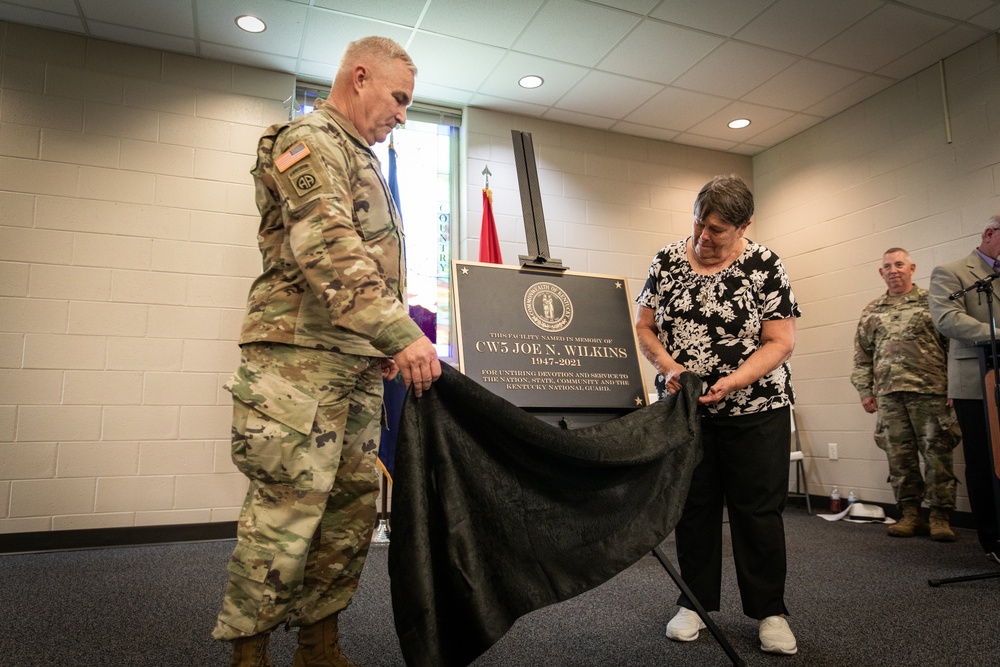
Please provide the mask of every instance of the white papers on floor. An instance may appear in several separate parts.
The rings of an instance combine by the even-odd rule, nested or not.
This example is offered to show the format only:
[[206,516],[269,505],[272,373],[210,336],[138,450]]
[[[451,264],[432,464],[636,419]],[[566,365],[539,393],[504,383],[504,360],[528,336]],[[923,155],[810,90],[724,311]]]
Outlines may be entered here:
[[855,523],[866,523],[893,524],[897,522],[889,517],[885,516],[884,510],[880,507],[875,505],[866,505],[859,502],[855,502],[841,512],[834,514],[818,514],[819,517],[828,521],[837,521],[842,520]]

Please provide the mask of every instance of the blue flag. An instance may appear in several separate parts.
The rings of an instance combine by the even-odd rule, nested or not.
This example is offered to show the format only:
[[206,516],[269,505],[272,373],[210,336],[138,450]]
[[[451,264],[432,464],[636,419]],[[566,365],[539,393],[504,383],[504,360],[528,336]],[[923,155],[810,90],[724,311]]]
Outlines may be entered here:
[[[400,372],[394,380],[383,380],[384,402],[386,413],[387,428],[382,428],[378,457],[378,463],[391,484],[394,467],[397,435],[401,414],[406,393],[406,388]],[[390,140],[389,153],[389,170],[388,183],[390,192],[397,209],[400,209],[400,197],[397,177],[396,152]]]

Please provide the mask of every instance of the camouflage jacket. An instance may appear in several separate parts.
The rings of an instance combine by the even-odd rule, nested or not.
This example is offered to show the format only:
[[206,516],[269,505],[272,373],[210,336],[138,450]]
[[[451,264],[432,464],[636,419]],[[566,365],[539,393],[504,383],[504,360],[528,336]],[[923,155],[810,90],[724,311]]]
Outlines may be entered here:
[[863,399],[901,391],[945,395],[947,391],[946,361],[947,339],[936,330],[929,312],[927,291],[915,285],[906,295],[892,296],[887,293],[871,302],[862,312],[855,336],[854,370],[851,375],[851,381]]
[[405,273],[401,220],[384,179],[377,158],[349,120],[327,104],[293,121],[270,126],[259,139],[257,166],[252,170],[256,189],[256,201],[261,217],[258,239],[264,269],[251,288],[239,343],[269,341],[367,356],[391,356],[423,335],[404,307]]

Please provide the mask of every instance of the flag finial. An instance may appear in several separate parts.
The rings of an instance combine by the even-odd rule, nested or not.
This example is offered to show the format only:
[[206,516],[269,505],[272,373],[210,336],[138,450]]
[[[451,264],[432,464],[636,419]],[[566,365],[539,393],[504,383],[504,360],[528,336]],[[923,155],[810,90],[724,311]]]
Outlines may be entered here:
[[481,173],[485,176],[485,183],[484,188],[489,188],[489,177],[492,176],[487,164]]

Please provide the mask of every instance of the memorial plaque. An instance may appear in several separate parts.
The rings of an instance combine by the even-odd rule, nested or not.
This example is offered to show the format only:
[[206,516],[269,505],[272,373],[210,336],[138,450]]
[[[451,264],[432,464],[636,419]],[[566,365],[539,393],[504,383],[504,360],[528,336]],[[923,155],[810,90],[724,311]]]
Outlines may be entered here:
[[613,410],[634,409],[648,404],[633,323],[633,309],[626,278],[570,272],[541,271],[474,262],[453,261],[453,281],[460,368],[465,375],[519,407],[545,409]]

